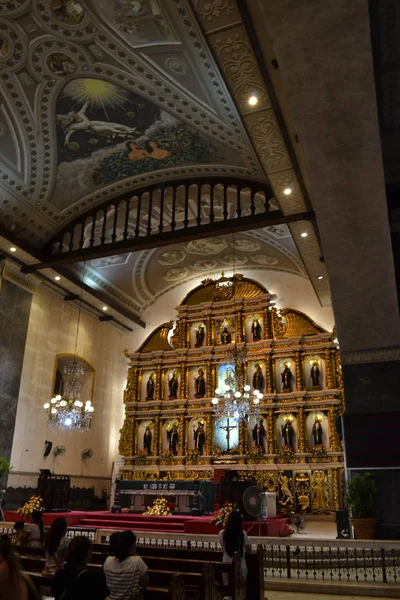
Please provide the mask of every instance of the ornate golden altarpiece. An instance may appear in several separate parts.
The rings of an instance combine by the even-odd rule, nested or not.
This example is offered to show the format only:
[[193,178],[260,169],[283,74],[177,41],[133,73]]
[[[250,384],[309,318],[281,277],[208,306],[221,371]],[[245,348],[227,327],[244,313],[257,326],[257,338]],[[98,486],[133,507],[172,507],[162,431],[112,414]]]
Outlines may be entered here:
[[[124,458],[123,477],[127,479],[214,479],[215,470],[236,469],[242,477],[254,477],[259,485],[276,493],[280,509],[318,514],[328,513],[342,506],[343,450],[336,426],[337,418],[344,410],[341,369],[335,332],[326,332],[306,315],[293,309],[276,309],[272,295],[259,283],[238,274],[231,278],[208,279],[188,294],[178,308],[177,320],[158,326],[135,353],[124,352],[130,360],[124,400],[126,412],[118,449]],[[242,381],[263,392],[258,416],[233,424],[230,452],[226,452],[226,420],[215,417],[211,401],[230,364],[226,354],[233,347],[247,350]]]

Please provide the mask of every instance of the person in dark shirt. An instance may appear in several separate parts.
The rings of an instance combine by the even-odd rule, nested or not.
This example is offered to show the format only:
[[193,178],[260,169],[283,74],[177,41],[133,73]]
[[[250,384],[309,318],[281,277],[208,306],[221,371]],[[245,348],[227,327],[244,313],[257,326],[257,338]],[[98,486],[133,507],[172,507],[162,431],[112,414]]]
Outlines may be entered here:
[[103,570],[99,569],[91,571],[87,569],[92,553],[92,545],[89,539],[85,536],[75,536],[72,540],[69,546],[67,560],[64,569],[60,570],[55,574],[52,586],[52,594],[56,600],[99,600],[104,600],[109,594]]

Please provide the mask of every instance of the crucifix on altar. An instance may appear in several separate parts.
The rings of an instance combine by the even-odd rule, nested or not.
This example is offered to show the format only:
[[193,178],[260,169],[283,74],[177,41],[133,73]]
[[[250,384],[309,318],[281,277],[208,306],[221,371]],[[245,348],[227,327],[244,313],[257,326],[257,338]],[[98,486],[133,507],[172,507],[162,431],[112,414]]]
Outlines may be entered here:
[[219,426],[219,429],[226,431],[226,440],[227,446],[226,450],[229,454],[230,450],[230,447],[231,431],[237,428],[237,426],[232,424],[230,424],[230,421],[229,416],[226,420],[226,425],[224,426]]

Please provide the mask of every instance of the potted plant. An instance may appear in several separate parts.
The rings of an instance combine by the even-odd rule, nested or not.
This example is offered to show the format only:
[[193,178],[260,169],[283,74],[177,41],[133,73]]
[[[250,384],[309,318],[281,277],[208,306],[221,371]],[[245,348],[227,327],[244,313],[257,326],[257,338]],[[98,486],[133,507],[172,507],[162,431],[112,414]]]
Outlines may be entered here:
[[347,504],[351,509],[350,523],[354,527],[355,533],[357,539],[374,539],[377,525],[377,520],[371,516],[372,501],[377,491],[375,476],[373,473],[367,472],[362,475],[356,476],[349,481],[348,488],[348,493],[345,498]]

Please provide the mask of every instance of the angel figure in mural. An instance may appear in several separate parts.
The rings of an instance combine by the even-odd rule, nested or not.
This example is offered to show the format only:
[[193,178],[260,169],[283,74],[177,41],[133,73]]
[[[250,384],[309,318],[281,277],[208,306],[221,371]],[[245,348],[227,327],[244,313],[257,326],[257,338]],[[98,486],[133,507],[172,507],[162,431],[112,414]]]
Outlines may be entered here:
[[152,438],[152,433],[149,426],[146,426],[145,432],[143,438],[143,447],[147,454],[149,455],[151,454]]
[[179,432],[178,426],[175,422],[172,427],[173,428],[168,429],[167,432],[167,437],[169,444],[169,449],[174,456],[178,454]]
[[205,433],[204,424],[201,420],[197,427],[198,428],[194,427],[194,437],[195,449],[200,453],[198,454],[203,455],[205,446],[206,438]]
[[169,399],[177,399],[178,387],[178,371],[174,370],[172,377],[170,378],[168,382],[169,390]]
[[260,323],[258,319],[254,318],[253,321],[251,329],[253,340],[253,342],[260,341],[261,339],[261,327]]
[[293,495],[290,489],[289,488],[290,482],[291,484],[291,479],[284,475],[282,475],[280,479],[281,489],[282,499],[279,504],[282,504],[287,505],[288,503],[292,504],[293,502]]
[[195,391],[196,389],[195,395],[194,393],[195,398],[202,398],[205,396],[206,392],[206,387],[204,374],[204,370],[200,368],[198,371],[198,376],[195,380]]
[[92,120],[88,118],[86,114],[89,104],[86,102],[78,112],[71,112],[66,115],[57,115],[57,120],[65,131],[66,133],[64,141],[64,145],[68,145],[73,134],[77,131],[86,131],[84,132],[110,137],[113,139],[118,136],[121,137],[131,137],[140,133],[136,129],[135,127],[130,127],[122,124],[98,120]]
[[151,374],[148,380],[146,388],[147,395],[146,396],[146,400],[152,400],[154,399],[155,385],[155,373],[151,373]]

